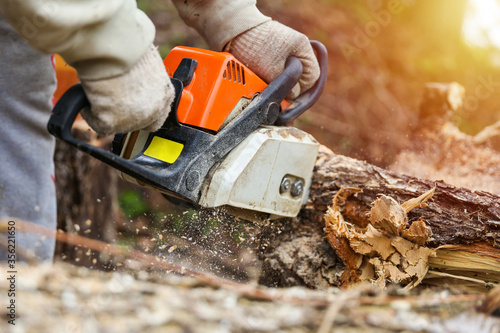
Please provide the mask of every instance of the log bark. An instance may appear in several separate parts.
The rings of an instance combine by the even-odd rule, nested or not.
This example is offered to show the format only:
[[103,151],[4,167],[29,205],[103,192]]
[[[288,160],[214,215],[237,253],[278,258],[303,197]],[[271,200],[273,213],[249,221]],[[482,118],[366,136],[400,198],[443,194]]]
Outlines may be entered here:
[[467,244],[479,242],[483,242],[494,247],[500,247],[500,197],[491,193],[480,191],[473,191],[463,188],[459,188],[441,181],[432,181],[413,177],[389,171],[364,162],[327,152],[320,159],[317,165],[310,197],[313,205],[312,211],[323,212],[327,206],[331,204],[334,193],[342,188],[353,187],[363,189],[363,193],[358,195],[355,200],[360,210],[367,212],[379,195],[384,194],[389,196],[402,203],[415,197],[433,188],[437,189],[427,207],[414,209],[409,215],[410,220],[415,220],[423,218],[433,231],[433,239],[430,244],[434,246],[454,244]]

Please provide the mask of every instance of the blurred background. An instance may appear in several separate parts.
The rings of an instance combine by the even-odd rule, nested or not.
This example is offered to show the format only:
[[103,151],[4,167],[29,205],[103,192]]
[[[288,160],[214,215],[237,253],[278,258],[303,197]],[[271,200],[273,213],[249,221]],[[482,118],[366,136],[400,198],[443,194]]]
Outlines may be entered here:
[[[458,82],[466,88],[466,96],[462,110],[452,119],[464,133],[473,134],[500,119],[500,0],[365,0],[354,1],[342,0],[258,0],[257,5],[263,13],[325,44],[329,52],[329,70],[326,91],[313,109],[300,118],[295,125],[314,135],[320,142],[337,152],[383,166],[390,164],[396,154],[405,147],[408,132],[417,126],[417,115],[424,84],[428,82]],[[139,0],[138,4],[153,20],[157,28],[157,41],[164,56],[175,45],[206,47],[204,41],[180,20],[172,4],[164,0]]]

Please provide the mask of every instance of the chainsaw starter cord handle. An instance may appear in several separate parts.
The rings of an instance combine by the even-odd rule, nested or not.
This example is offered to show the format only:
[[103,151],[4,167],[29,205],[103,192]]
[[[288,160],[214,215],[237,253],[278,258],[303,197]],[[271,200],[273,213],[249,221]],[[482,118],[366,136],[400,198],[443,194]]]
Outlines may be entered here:
[[[324,89],[326,82],[328,70],[328,55],[326,47],[318,41],[311,40],[310,43],[317,56],[320,68],[320,76],[313,87],[297,97],[295,101],[291,107],[281,112],[278,117],[274,125],[281,126],[285,126],[293,121],[311,107],[319,98]],[[288,59],[285,67],[288,67],[290,59],[295,57],[292,57]]]

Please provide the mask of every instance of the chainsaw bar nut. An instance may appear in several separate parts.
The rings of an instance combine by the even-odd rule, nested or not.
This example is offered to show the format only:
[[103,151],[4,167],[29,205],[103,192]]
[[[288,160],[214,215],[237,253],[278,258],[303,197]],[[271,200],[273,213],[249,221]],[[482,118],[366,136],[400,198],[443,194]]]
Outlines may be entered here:
[[285,176],[282,180],[280,187],[280,194],[283,194],[289,191],[291,187],[292,182],[290,178],[287,176]]
[[302,195],[304,188],[304,184],[301,179],[296,179],[292,184],[290,192],[292,196],[293,197],[297,197],[301,195]]
[[283,194],[289,192],[292,197],[297,197],[301,196],[304,190],[304,182],[300,179],[297,178],[293,180],[290,176],[287,175],[283,177],[283,178],[280,185],[280,194]]

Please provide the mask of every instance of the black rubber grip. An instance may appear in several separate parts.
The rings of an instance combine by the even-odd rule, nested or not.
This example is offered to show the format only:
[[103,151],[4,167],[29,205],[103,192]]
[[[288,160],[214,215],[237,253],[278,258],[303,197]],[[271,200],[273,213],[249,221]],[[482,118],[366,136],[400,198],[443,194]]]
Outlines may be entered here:
[[301,115],[313,105],[319,98],[324,89],[326,83],[328,71],[328,54],[325,46],[317,41],[311,41],[311,45],[316,53],[320,68],[320,77],[312,88],[300,95],[295,101],[291,108],[289,108],[281,112],[274,125],[285,126]]

